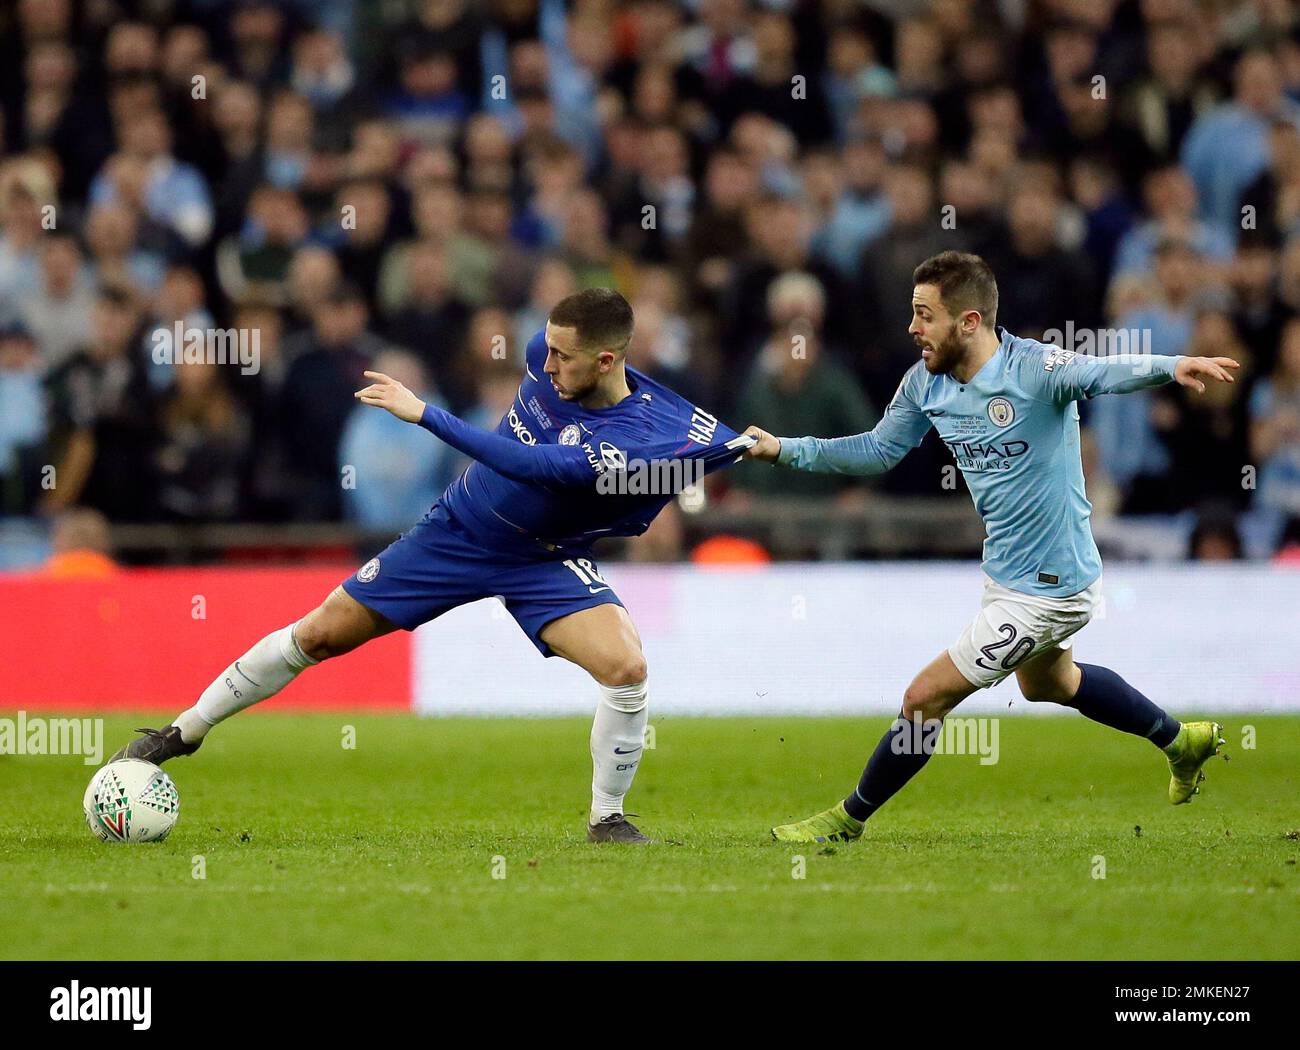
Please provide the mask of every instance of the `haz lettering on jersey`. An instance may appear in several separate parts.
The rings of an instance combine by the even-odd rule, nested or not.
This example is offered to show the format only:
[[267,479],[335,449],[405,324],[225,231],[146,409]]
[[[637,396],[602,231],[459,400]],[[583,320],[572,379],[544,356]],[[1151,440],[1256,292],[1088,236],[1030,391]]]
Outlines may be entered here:
[[690,440],[702,445],[711,445],[718,423],[718,419],[711,414],[693,405],[693,411],[687,436]]

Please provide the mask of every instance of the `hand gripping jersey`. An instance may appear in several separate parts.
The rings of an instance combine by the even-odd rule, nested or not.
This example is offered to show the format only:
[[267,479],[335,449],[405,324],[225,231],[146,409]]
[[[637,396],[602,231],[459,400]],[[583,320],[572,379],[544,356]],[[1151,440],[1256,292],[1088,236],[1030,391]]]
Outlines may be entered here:
[[433,513],[446,513],[489,546],[550,551],[585,550],[597,539],[607,536],[634,536],[643,533],[660,510],[685,487],[713,471],[736,462],[753,442],[630,366],[626,370],[631,396],[612,406],[592,410],[560,398],[543,368],[547,353],[544,332],[537,333],[527,346],[525,376],[514,402],[493,433],[480,430],[431,405],[420,424],[476,461],[444,493]]

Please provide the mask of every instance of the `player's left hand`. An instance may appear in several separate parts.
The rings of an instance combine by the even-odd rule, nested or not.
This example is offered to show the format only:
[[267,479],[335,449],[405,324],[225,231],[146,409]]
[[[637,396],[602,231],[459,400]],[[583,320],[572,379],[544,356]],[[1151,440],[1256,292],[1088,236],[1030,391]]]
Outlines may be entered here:
[[426,404],[401,383],[386,375],[372,371],[365,371],[363,376],[374,381],[370,385],[355,393],[355,397],[366,404],[384,408],[398,418],[411,423],[418,423],[422,417]]
[[1203,379],[1213,379],[1220,382],[1233,383],[1235,381],[1229,370],[1237,370],[1241,365],[1233,359],[1224,357],[1183,357],[1175,367],[1174,378],[1179,384],[1193,389],[1202,394],[1206,388]]

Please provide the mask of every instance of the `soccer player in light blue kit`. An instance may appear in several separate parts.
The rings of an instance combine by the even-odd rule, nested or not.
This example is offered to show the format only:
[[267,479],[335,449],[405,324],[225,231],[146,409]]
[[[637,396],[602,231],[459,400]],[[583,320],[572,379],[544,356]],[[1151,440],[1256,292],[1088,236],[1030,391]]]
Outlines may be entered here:
[[775,839],[792,842],[846,841],[860,837],[866,820],[921,769],[929,757],[942,718],[976,689],[990,687],[1014,672],[1025,699],[1063,704],[1104,725],[1151,740],[1167,754],[1170,768],[1169,801],[1187,803],[1204,777],[1201,767],[1223,742],[1218,722],[1179,723],[1109,669],[1073,661],[1070,638],[1092,618],[1100,596],[1101,562],[1088,522],[1091,507],[1084,493],[1077,400],[1105,393],[1121,394],[1174,381],[1202,392],[1205,380],[1232,382],[1232,359],[1125,355],[1100,359],[1015,336],[995,326],[998,292],[993,272],[979,256],[949,251],[928,259],[915,270],[911,331],[922,358],[907,372],[879,424],[872,432],[838,438],[777,438],[754,426],[746,432],[758,442],[747,455],[802,470],[866,475],[890,470],[934,427],[957,461],[988,532],[982,558],[986,580],[982,609],[955,644],[924,668],[905,690],[901,713],[877,746],[855,791],[830,810],[772,830]]

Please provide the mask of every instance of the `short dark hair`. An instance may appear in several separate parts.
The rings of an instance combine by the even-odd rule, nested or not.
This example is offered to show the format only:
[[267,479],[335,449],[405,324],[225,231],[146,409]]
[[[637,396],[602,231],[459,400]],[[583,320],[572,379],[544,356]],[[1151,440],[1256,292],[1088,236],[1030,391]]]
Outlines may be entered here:
[[633,327],[633,312],[627,300],[613,288],[590,288],[565,297],[550,311],[549,322],[555,326],[576,328],[578,345],[588,349],[609,350],[619,353],[625,350],[631,338]]
[[953,317],[970,309],[980,312],[983,324],[991,328],[995,324],[998,304],[998,291],[995,277],[987,263],[978,255],[950,250],[939,253],[927,259],[913,271],[913,285],[929,284],[938,287],[943,306]]

